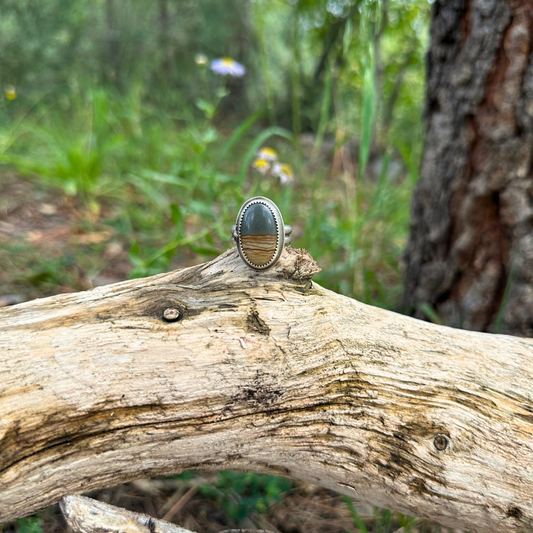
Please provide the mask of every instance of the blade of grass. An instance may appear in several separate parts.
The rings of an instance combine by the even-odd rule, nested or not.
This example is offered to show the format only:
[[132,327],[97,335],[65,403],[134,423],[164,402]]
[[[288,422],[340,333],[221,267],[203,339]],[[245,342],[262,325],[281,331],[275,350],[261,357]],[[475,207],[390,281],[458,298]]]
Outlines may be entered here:
[[376,100],[375,79],[375,65],[374,50],[372,45],[375,28],[371,21],[373,14],[372,12],[373,8],[366,2],[364,2],[360,22],[360,33],[363,43],[365,43],[366,52],[363,56],[362,60],[363,78],[363,96],[361,126],[361,137],[359,155],[359,171],[358,180],[363,178],[370,153],[374,124]]
[[155,252],[147,259],[145,263],[146,267],[150,266],[158,259],[164,255],[170,252],[175,251],[178,247],[186,245],[196,241],[204,237],[213,230],[210,226],[201,230],[201,231],[187,237],[172,241]]
[[[301,131],[301,105],[300,107],[301,93],[300,66],[301,65],[300,48],[300,41],[299,30],[300,26],[299,21],[299,1],[295,6],[293,15],[294,19],[292,27],[292,36],[291,79],[292,112],[293,116],[293,130],[297,139]],[[299,142],[298,144],[297,149],[300,150]]]
[[362,227],[365,224],[375,216],[379,217],[382,216],[382,212],[380,204],[382,203],[382,198],[386,191],[386,182],[387,174],[390,162],[390,155],[386,154],[382,161],[382,166],[378,180],[378,184],[364,215],[360,219],[360,225],[357,232],[359,236]]
[[267,106],[270,124],[272,127],[276,122],[274,98],[274,93],[272,85],[271,73],[269,67],[269,59],[267,51],[267,41],[265,37],[265,18],[264,13],[261,12],[262,4],[257,2],[253,4],[254,6],[254,14],[256,30],[256,33],[260,48],[260,54],[263,77],[264,78]]
[[264,109],[260,109],[253,114],[244,121],[235,131],[225,145],[222,151],[223,154],[227,154],[232,148],[263,115],[264,115],[265,111]]
[[422,303],[418,305],[419,309],[425,313],[430,320],[432,322],[439,325],[443,325],[443,321],[439,315],[433,307],[427,303]]
[[364,175],[369,158],[374,124],[375,104],[375,91],[374,68],[373,61],[371,58],[370,61],[364,63],[363,90],[362,121],[361,126],[361,137],[359,155],[359,172],[358,176],[360,180]]
[[326,76],[321,107],[321,111],[317,133],[311,157],[311,162],[314,162],[318,154],[318,152],[322,144],[328,122],[332,96],[332,86],[333,78],[329,64],[326,69]]
[[501,333],[504,319],[504,315],[506,306],[508,302],[510,286],[515,276],[515,261],[513,256],[511,263],[509,274],[500,306],[498,311],[494,328],[494,333]]
[[358,515],[357,511],[354,506],[353,503],[348,496],[343,495],[342,498],[346,504],[351,514],[355,524],[361,533],[368,533],[368,530],[360,516]]

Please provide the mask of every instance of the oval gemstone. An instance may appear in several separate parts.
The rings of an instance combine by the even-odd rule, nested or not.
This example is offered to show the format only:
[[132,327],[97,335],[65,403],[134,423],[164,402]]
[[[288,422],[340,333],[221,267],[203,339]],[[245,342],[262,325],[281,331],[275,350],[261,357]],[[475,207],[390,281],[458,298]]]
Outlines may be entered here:
[[272,212],[265,204],[259,203],[254,203],[247,208],[243,215],[240,230],[240,238],[242,248],[249,261],[259,266],[267,264],[274,256],[277,248],[278,240],[278,230],[275,218]]

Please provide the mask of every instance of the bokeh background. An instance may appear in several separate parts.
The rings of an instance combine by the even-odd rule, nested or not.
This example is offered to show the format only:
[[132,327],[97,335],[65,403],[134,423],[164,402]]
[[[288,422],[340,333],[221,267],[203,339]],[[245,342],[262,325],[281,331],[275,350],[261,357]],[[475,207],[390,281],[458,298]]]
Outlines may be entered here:
[[[427,0],[164,0],[151,3],[128,0],[1,0],[0,9],[0,306],[148,275],[209,260],[230,247],[229,229],[242,202],[253,195],[265,195],[275,201],[294,230],[292,245],[308,249],[323,270],[314,280],[326,287],[374,305],[397,310],[402,292],[402,255],[407,240],[411,191],[417,180],[422,149],[425,66],[431,3]],[[440,526],[378,508],[355,508],[349,500],[324,489],[271,476],[224,472],[212,474],[193,473],[136,482],[91,494],[101,500],[166,519],[199,532],[213,532],[233,527],[256,527],[287,533],[361,531],[441,531]],[[29,518],[0,526],[0,531],[34,533],[66,530],[56,507]]]

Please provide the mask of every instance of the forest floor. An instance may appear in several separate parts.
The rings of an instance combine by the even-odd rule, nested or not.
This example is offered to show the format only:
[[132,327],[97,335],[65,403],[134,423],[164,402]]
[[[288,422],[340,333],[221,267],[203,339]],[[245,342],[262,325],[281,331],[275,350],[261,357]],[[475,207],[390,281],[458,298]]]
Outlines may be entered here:
[[[132,267],[128,253],[131,242],[108,221],[114,219],[113,206],[103,204],[97,216],[79,202],[39,186],[33,181],[5,172],[0,177],[0,307],[60,293],[79,291],[127,279]],[[108,489],[90,492],[89,496],[122,507],[167,520],[197,532],[213,533],[233,527],[259,528],[286,533],[339,533],[365,530],[356,527],[352,514],[342,496],[317,486],[283,480],[278,482],[271,476],[257,476],[233,473],[188,473],[180,476],[136,481]],[[357,507],[357,513],[369,532],[434,533],[449,530],[438,525],[367,506]],[[67,532],[67,528],[56,506],[39,513],[36,517],[0,526],[0,532],[45,533]],[[172,268],[180,268],[205,260],[186,252],[173,261]]]

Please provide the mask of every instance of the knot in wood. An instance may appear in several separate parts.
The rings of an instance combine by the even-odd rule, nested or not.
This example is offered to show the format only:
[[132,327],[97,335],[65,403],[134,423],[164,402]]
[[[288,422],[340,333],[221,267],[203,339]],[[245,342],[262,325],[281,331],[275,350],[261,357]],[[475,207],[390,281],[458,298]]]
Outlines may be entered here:
[[265,322],[259,315],[256,309],[252,309],[247,316],[246,321],[247,331],[251,333],[257,333],[268,336],[271,330]]
[[163,319],[168,322],[173,322],[178,321],[181,317],[181,311],[177,308],[169,307],[164,310],[163,315]]
[[447,448],[448,444],[448,438],[444,435],[439,434],[435,436],[434,441],[434,445],[436,449],[440,451],[444,451]]

